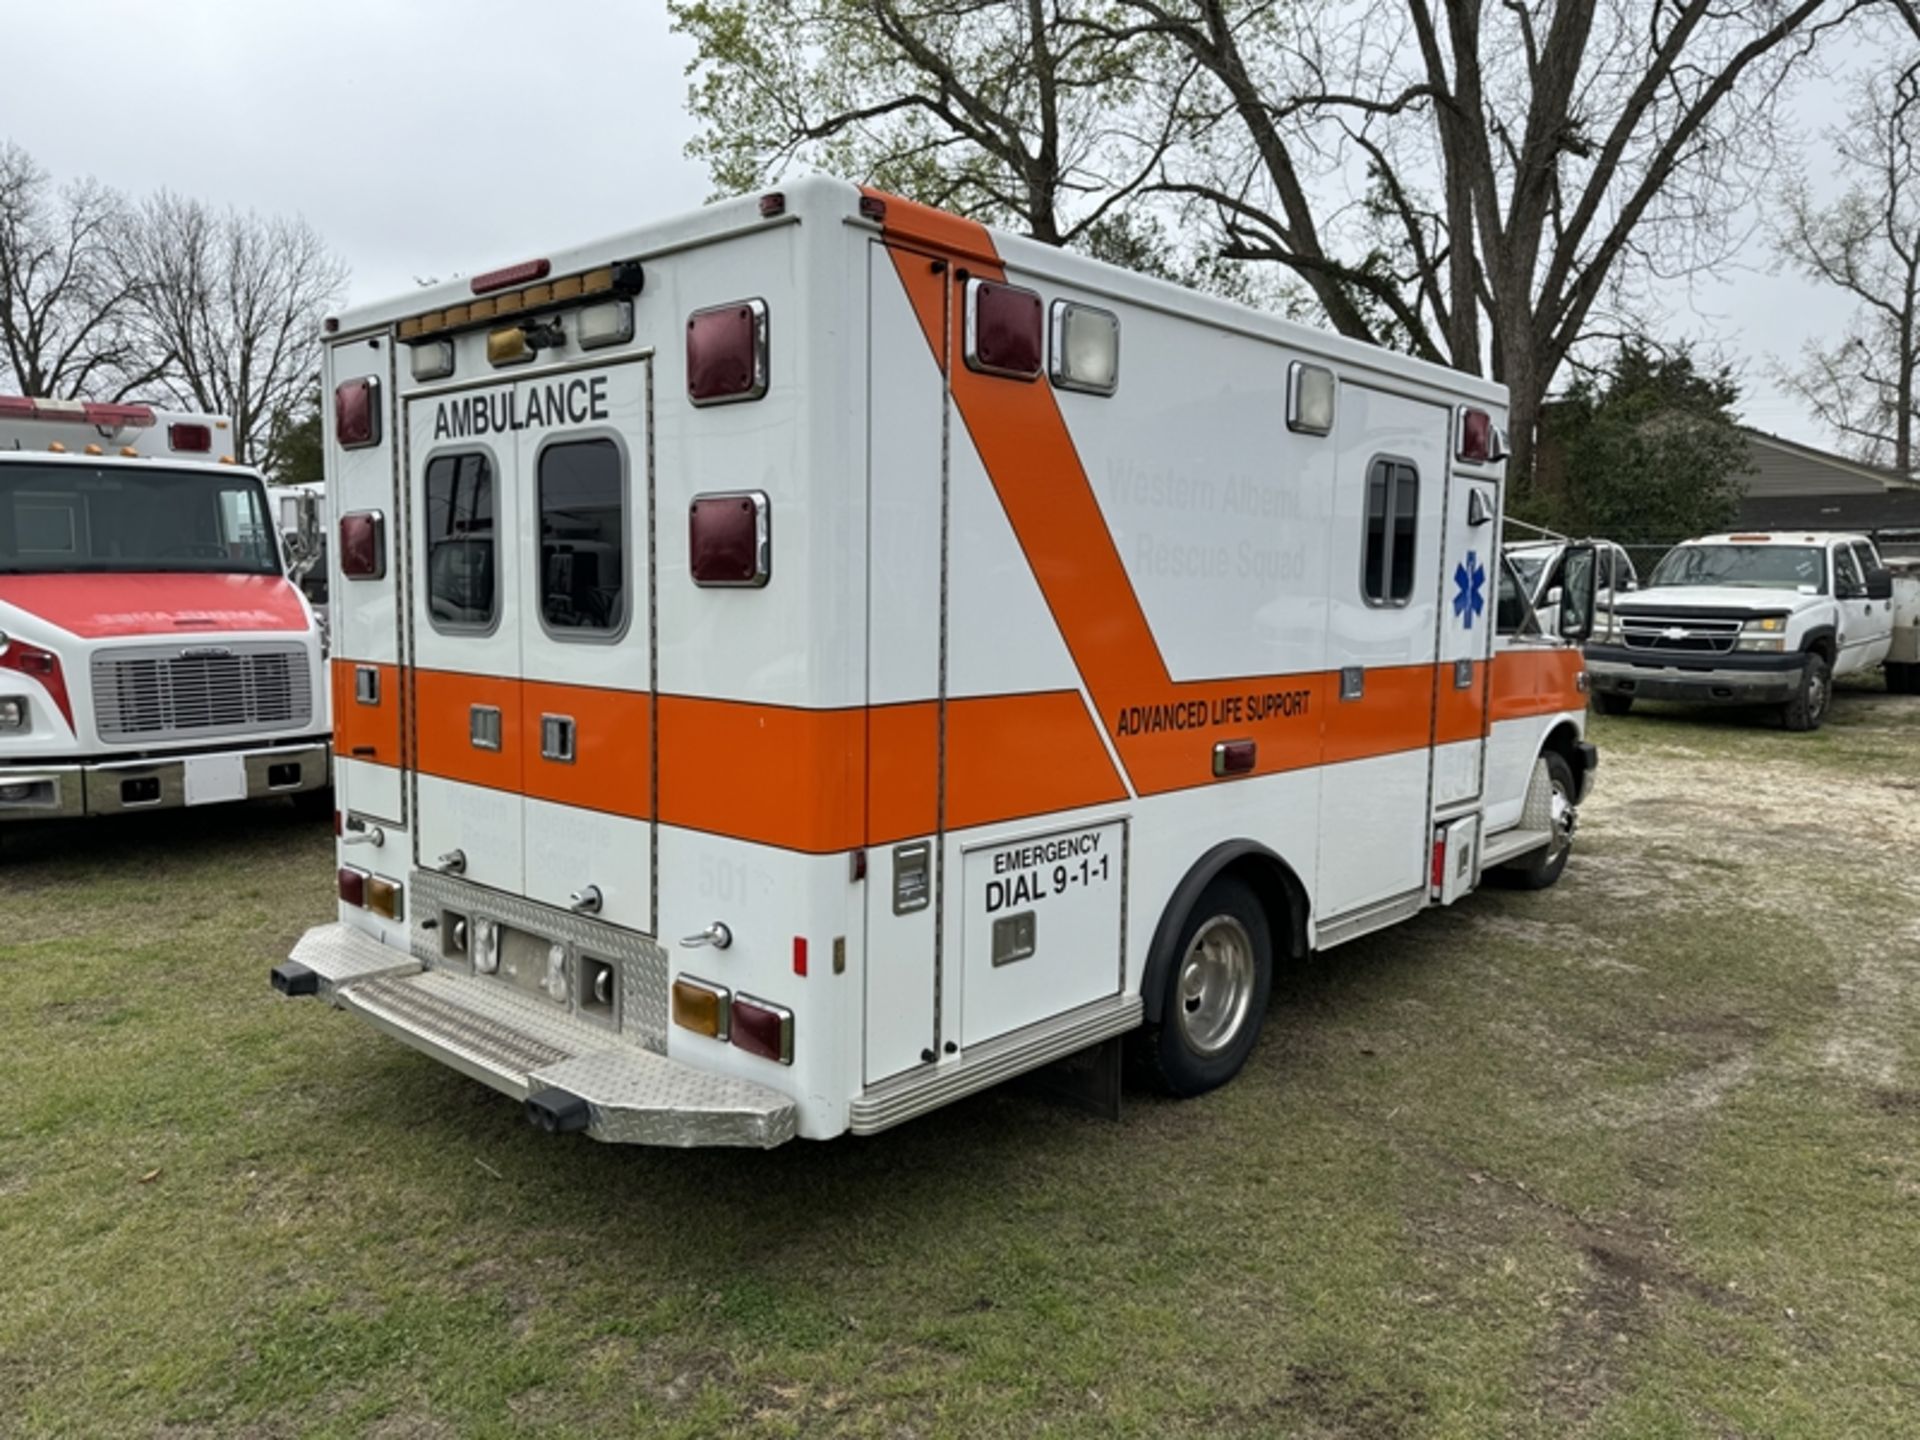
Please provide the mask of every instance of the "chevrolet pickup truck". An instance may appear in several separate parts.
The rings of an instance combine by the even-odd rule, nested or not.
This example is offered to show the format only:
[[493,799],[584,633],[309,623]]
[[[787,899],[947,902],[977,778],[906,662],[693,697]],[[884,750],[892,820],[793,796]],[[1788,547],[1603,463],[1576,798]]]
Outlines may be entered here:
[[1816,730],[1828,715],[1834,678],[1879,667],[1887,659],[1893,636],[1892,578],[1869,538],[1858,534],[1778,533],[1712,535],[1678,545],[1657,564],[1644,588],[1600,610],[1585,657],[1594,705],[1603,714],[1625,714],[1637,699],[1777,707],[1786,729]]

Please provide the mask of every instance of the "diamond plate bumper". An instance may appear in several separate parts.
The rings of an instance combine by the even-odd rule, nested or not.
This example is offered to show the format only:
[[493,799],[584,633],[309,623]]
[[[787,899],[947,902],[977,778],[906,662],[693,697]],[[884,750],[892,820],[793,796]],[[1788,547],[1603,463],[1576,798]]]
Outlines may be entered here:
[[622,1040],[611,1031],[486,978],[422,967],[419,961],[350,926],[337,923],[317,927],[302,937],[274,983],[311,972],[316,981],[299,987],[356,1014],[395,1038],[520,1101],[558,1091],[586,1102],[589,1137],[609,1142],[681,1147],[728,1146],[771,1148],[795,1137],[798,1111],[790,1097],[746,1080],[708,1073]]

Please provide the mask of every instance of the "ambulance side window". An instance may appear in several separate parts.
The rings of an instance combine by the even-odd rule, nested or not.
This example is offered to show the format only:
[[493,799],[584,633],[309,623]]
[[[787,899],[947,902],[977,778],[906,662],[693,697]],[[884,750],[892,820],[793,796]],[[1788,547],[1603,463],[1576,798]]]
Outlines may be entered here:
[[626,480],[622,452],[611,439],[595,439],[551,444],[541,451],[538,464],[538,497],[541,533],[541,615],[548,628],[586,634],[619,632],[625,625]]
[[1410,600],[1414,585],[1414,566],[1417,552],[1418,474],[1413,464],[1379,457],[1370,464],[1367,486],[1366,532],[1362,576],[1363,597],[1370,606],[1405,606]]
[[425,479],[426,521],[426,576],[430,618],[436,628],[482,630],[490,628],[497,618],[494,488],[490,462],[484,454],[442,454],[428,462]]

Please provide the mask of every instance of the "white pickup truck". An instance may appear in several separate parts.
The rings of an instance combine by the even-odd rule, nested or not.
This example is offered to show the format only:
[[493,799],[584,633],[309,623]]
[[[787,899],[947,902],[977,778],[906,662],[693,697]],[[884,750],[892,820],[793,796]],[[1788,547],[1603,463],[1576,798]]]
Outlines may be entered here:
[[1874,668],[1887,659],[1893,636],[1892,578],[1869,538],[1858,534],[1777,533],[1716,535],[1682,543],[1660,560],[1644,588],[1600,611],[1585,655],[1594,704],[1603,714],[1624,714],[1638,698],[1778,707],[1788,730],[1814,730],[1827,716],[1833,678]]

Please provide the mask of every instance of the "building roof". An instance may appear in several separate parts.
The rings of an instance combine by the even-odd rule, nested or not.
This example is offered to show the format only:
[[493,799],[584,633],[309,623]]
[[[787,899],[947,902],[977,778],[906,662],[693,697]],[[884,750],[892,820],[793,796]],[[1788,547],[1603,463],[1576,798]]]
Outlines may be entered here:
[[1745,496],[1751,501],[1838,496],[1883,496],[1890,492],[1911,489],[1920,495],[1920,482],[1900,472],[1742,426],[1749,443],[1750,471],[1744,478]]

